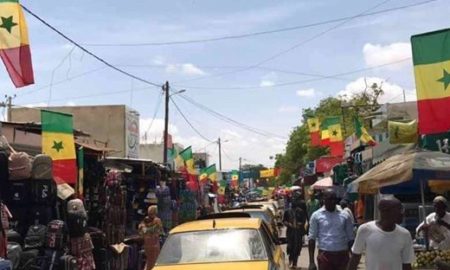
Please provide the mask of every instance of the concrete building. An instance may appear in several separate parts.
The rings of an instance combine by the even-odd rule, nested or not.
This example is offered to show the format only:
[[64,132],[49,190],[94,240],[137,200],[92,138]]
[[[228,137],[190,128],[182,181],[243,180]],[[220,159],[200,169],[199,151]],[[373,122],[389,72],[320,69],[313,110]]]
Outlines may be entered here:
[[81,130],[91,135],[91,138],[95,138],[96,142],[89,142],[95,144],[100,141],[104,146],[116,150],[108,155],[110,156],[119,157],[139,158],[139,113],[131,109],[124,105],[107,105],[105,106],[80,106],[58,107],[34,108],[15,108],[11,109],[9,121],[16,122],[41,122],[40,113],[40,109],[72,114],[74,122],[74,128]]

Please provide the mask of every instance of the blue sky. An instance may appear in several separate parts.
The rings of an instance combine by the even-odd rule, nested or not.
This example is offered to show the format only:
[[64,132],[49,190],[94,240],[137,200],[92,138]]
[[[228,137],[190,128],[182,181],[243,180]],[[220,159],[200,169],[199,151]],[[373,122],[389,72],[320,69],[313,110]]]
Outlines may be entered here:
[[[334,23],[298,30],[254,37],[213,42],[166,46],[120,47],[86,46],[93,52],[126,70],[148,80],[158,83],[168,80],[178,89],[186,89],[187,96],[231,118],[282,137],[262,136],[223,122],[200,110],[179,97],[173,98],[204,136],[212,140],[221,137],[224,141],[224,169],[236,168],[239,156],[247,163],[262,163],[269,166],[272,162],[269,157],[283,151],[289,133],[300,121],[301,109],[316,105],[321,98],[360,91],[364,85],[364,77],[370,82],[384,82],[386,94],[382,101],[397,102],[402,100],[402,88],[407,92],[407,99],[415,99],[414,84],[411,61],[329,79],[281,86],[273,85],[306,80],[314,77],[291,73],[298,72],[328,75],[381,65],[410,57],[409,37],[414,34],[448,27],[448,1],[440,0],[425,5],[352,20],[308,43],[265,63],[261,67],[236,72],[266,59],[338,24]],[[24,5],[81,44],[116,43],[142,43],[200,39],[268,30],[317,22],[359,14],[368,10],[375,11],[420,2],[424,0],[393,0],[389,1],[349,0],[297,0],[275,1],[250,0],[218,1],[205,0],[153,1],[78,0],[66,3],[43,0],[39,1],[21,1]],[[14,89],[3,67],[0,68],[0,89],[6,94],[17,94],[14,103],[20,105],[70,105],[125,104],[138,110],[141,115],[141,132],[147,131],[160,96],[160,90],[131,79],[107,68],[93,58],[76,48],[27,14],[35,72],[36,84],[21,90]],[[171,132],[177,142],[210,152],[212,161],[217,161],[217,147],[199,137],[184,121],[172,105]],[[163,106],[160,106],[157,117],[147,135],[149,141],[159,141],[162,135]],[[222,76],[214,75],[230,71],[235,73]]]

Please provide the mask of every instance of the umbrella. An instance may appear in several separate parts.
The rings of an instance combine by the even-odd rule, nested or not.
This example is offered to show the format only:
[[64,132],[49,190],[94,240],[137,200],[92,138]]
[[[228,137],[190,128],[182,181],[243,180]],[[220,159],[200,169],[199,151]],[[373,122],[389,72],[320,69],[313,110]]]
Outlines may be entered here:
[[309,188],[321,190],[329,188],[333,186],[333,181],[331,177],[327,177],[322,179],[317,181],[317,182],[310,186],[312,187]]
[[351,185],[358,185],[358,189],[360,193],[373,194],[377,193],[380,189],[385,188],[385,190],[389,190],[388,186],[395,186],[400,193],[417,193],[422,187],[423,181],[434,180],[450,180],[450,155],[441,152],[423,151],[419,150],[392,156],[367,172],[354,181]]

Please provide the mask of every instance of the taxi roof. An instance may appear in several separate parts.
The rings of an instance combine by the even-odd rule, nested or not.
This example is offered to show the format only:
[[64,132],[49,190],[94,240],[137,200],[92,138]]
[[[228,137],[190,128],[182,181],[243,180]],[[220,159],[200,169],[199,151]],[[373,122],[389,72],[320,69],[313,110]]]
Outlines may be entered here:
[[[261,220],[256,218],[224,218],[222,219],[214,219],[194,221],[182,224],[176,227],[170,231],[170,234],[186,232],[195,231],[202,231],[220,229],[259,229],[261,226]],[[215,221],[215,227],[213,225]]]

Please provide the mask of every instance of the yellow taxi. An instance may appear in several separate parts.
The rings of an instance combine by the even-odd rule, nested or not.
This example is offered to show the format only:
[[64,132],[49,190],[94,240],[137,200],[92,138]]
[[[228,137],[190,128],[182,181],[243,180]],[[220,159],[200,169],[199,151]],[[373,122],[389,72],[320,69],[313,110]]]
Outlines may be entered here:
[[285,256],[279,245],[278,240],[274,239],[267,226],[261,219],[253,218],[218,218],[214,219],[199,220],[187,223],[175,227],[170,233],[162,248],[156,263],[154,270],[227,270],[231,269],[250,270],[275,270],[288,269],[285,262]]
[[277,223],[275,217],[270,210],[264,207],[265,206],[253,205],[246,205],[241,207],[224,211],[223,213],[238,213],[240,212],[247,213],[253,218],[258,218],[262,220],[267,224],[270,231],[276,239],[279,235]]

